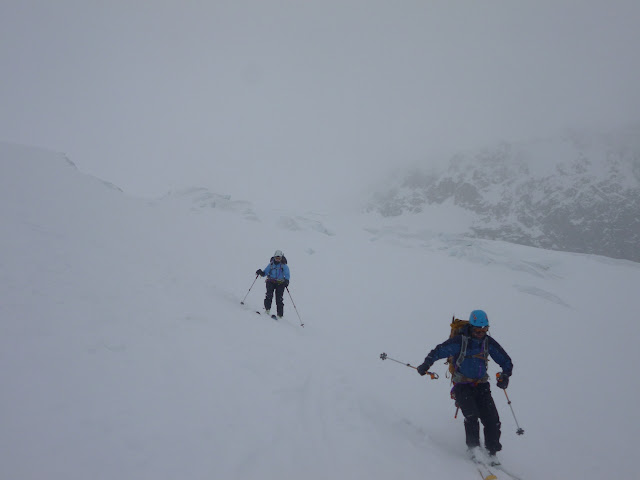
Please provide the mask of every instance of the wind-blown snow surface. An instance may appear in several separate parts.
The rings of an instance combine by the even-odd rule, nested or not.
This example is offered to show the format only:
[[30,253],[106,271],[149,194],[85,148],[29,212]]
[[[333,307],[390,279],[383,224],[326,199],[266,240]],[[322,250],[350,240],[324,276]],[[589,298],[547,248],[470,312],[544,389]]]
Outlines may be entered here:
[[[382,353],[417,366],[433,346],[447,338],[450,318],[480,307],[489,312],[492,333],[511,355],[516,366],[508,392],[524,436],[516,436],[516,425],[502,390],[492,387],[503,425],[503,463],[526,479],[635,478],[635,453],[640,420],[634,409],[640,389],[635,370],[639,334],[637,289],[640,284],[640,264],[601,257],[555,252],[497,242],[462,239],[409,226],[386,227],[383,219],[344,212],[338,214],[274,211],[195,189],[152,201],[133,198],[95,178],[82,174],[60,155],[4,144],[0,150],[0,363],[0,479],[335,479],[474,478],[478,474],[464,458],[463,419],[455,418],[443,361],[432,368],[442,376],[436,381],[421,377],[412,369],[378,357]],[[243,307],[239,304],[275,249],[284,250],[293,273],[290,287],[303,327],[288,295],[282,322],[257,314],[265,291],[262,278],[254,283]]]

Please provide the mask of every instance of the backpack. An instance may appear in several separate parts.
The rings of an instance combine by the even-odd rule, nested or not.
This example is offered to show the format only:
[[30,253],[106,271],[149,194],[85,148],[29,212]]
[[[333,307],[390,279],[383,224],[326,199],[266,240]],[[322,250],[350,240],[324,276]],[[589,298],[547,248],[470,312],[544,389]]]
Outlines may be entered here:
[[[447,358],[445,364],[449,364],[449,373],[453,379],[455,372],[464,360],[466,356],[466,353],[469,337],[463,334],[461,345],[461,349],[457,359],[452,356]],[[451,325],[450,339],[463,333],[463,331],[470,322],[467,320],[456,319],[453,315]],[[488,362],[488,348],[489,343],[487,334],[484,340],[484,348],[483,346],[484,353],[483,357],[486,365]]]
[[[281,261],[281,263],[286,265],[287,264],[287,260],[283,253]],[[270,263],[274,263],[274,257],[271,257],[270,262]]]
[[[452,321],[450,325],[451,329],[450,336],[449,338],[452,338],[462,333],[463,329],[469,324],[469,320],[456,319],[454,314]],[[448,364],[449,366],[449,373],[452,377],[455,372],[457,366],[455,360],[453,356],[447,358],[445,365]],[[463,359],[466,352],[466,343],[464,346],[465,351],[461,351],[459,358]]]

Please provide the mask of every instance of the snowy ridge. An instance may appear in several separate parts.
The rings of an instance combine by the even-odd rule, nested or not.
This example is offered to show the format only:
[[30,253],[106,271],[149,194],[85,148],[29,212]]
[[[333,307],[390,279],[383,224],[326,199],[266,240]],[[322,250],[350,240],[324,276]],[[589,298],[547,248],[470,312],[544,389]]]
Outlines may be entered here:
[[[407,173],[392,187],[376,194],[367,207],[368,211],[377,212],[386,218],[411,214],[421,218],[422,223],[448,228],[435,213],[438,209],[453,213],[459,225],[455,231],[472,237],[501,240],[549,249],[596,254],[640,262],[640,223],[640,126],[605,135],[574,133],[558,139],[540,140],[517,144],[503,144],[477,152],[461,153],[452,158],[446,171],[442,173],[427,173],[417,169]],[[461,210],[451,210],[453,204]]]
[[[304,479],[474,478],[478,474],[466,459],[462,421],[454,415],[443,363],[433,365],[441,380],[420,378],[413,369],[379,359],[381,352],[417,365],[434,345],[448,337],[450,315],[466,316],[473,308],[486,308],[492,323],[491,332],[513,357],[515,368],[508,392],[525,435],[519,436],[502,392],[493,388],[503,427],[501,461],[524,478],[601,478],[604,472],[619,478],[633,478],[636,467],[632,451],[639,423],[628,411],[628,398],[633,398],[638,387],[618,365],[632,365],[640,330],[636,317],[640,267],[637,263],[421,231],[420,224],[408,224],[405,229],[365,216],[275,211],[240,201],[238,208],[196,208],[190,198],[135,199],[67,166],[60,155],[35,153],[19,160],[0,145],[0,251],[0,345],[3,423],[0,432],[2,478],[184,479]],[[264,266],[276,247],[285,251],[292,273],[290,291],[306,327],[300,328],[289,298],[285,294],[285,318],[277,323],[256,313],[265,292],[261,278],[252,286],[244,307],[239,304],[255,278],[255,269]],[[301,229],[282,227],[281,217],[295,219]]]

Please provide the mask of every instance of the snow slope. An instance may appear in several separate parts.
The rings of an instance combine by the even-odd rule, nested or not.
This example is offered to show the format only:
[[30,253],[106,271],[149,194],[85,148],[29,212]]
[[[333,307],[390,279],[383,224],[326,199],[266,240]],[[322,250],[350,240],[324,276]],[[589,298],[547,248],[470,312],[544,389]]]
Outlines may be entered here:
[[[640,331],[637,319],[640,264],[601,257],[548,251],[500,242],[465,239],[416,226],[348,212],[275,211],[198,189],[174,193],[156,201],[138,199],[79,171],[62,155],[16,146],[0,145],[0,364],[0,479],[333,479],[474,478],[478,474],[466,460],[462,419],[455,419],[443,362],[433,366],[442,378],[430,381],[404,365],[378,359],[381,353],[416,366],[448,334],[450,317],[482,307],[490,314],[492,333],[514,359],[514,374],[508,392],[524,436],[516,436],[516,426],[502,391],[492,387],[503,425],[503,463],[526,479],[635,478],[634,454],[639,422],[632,405],[640,390],[633,368]],[[290,289],[299,316],[286,295],[285,318],[279,322],[253,312],[261,306],[265,284],[252,273],[264,266],[275,249],[283,249],[293,272]]]

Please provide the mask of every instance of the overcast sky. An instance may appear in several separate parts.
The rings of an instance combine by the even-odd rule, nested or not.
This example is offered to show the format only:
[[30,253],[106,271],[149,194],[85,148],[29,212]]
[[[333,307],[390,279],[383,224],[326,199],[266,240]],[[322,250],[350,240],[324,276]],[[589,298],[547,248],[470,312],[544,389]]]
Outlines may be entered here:
[[238,199],[273,200],[274,204],[297,202],[306,197],[333,198],[399,162],[434,161],[444,152],[494,143],[549,135],[568,127],[609,127],[640,119],[640,4],[637,0],[459,1],[435,0],[108,0],[1,0],[0,5],[0,140],[64,151],[80,169],[114,183],[133,195],[154,196],[185,186],[203,186]]

